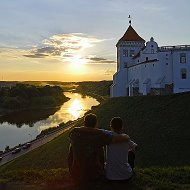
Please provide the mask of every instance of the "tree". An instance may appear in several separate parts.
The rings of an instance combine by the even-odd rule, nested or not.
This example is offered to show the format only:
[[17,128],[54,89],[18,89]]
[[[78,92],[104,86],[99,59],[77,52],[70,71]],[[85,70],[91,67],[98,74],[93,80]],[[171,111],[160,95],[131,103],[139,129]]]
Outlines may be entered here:
[[10,147],[8,146],[5,147],[5,152],[9,151],[10,149]]

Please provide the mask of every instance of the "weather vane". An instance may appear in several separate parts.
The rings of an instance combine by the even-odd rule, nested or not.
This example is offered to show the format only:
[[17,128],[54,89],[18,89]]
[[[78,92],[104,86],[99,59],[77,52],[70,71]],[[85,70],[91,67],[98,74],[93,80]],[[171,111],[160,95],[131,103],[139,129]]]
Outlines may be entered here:
[[128,16],[129,22],[130,26],[132,22],[132,18],[131,15]]

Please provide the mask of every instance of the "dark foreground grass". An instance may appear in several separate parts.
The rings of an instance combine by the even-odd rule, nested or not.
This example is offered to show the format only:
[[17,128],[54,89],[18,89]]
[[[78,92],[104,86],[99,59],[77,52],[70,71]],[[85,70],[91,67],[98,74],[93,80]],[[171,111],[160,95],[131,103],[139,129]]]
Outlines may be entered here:
[[[143,169],[137,168],[136,170],[136,174],[133,179],[129,182],[121,183],[115,183],[104,181],[100,183],[97,187],[93,185],[93,190],[116,190],[118,189],[122,190],[126,189],[131,190],[172,190],[176,189],[181,190],[190,190],[190,167],[183,167],[173,168],[147,168]],[[0,187],[4,185],[4,188],[9,189],[17,189],[30,190],[34,189],[39,190],[61,189],[70,190],[76,190],[77,188],[72,181],[69,175],[68,170],[59,168],[60,169],[38,170],[16,170],[13,172],[6,172],[0,175],[1,180],[0,181]]]

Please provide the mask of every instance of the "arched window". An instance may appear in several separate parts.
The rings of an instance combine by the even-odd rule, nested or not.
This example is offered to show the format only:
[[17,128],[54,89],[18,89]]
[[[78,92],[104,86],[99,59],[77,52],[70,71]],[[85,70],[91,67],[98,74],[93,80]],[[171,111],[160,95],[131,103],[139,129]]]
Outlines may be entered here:
[[184,68],[182,68],[181,71],[181,79],[187,79],[187,70]]

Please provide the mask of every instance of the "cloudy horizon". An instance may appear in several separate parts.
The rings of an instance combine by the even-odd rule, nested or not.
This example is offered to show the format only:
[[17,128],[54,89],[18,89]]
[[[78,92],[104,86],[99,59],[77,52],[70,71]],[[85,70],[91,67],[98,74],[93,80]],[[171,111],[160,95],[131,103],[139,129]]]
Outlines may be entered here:
[[131,14],[132,18],[132,25],[139,35],[147,41],[153,36],[159,46],[168,45],[175,45],[190,44],[188,19],[190,15],[188,8],[190,4],[189,0],[183,0],[179,2],[175,2],[171,0],[162,0],[158,1],[144,0],[143,1],[121,0],[116,1],[110,0],[99,0],[95,1],[89,0],[27,0],[9,0],[1,2],[0,11],[0,21],[1,25],[0,34],[0,80],[46,80],[69,81],[102,80],[111,80],[116,70],[116,49],[115,45],[119,39],[125,32],[128,26],[128,15]]

